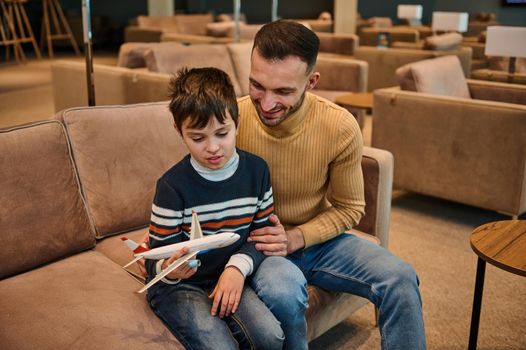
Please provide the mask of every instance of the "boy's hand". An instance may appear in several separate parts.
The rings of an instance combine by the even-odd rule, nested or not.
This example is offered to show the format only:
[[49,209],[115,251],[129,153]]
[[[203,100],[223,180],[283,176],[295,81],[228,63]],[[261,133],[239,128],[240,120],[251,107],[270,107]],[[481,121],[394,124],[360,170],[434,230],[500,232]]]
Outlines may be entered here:
[[221,275],[215,288],[208,298],[213,299],[213,302],[211,311],[211,315],[215,317],[216,313],[220,303],[220,310],[219,317],[229,316],[237,311],[244,285],[244,276],[237,268],[230,266],[225,269]]
[[[188,262],[186,262],[165,276],[171,279],[186,279],[190,277],[197,272],[197,268],[191,268],[188,264]],[[183,255],[188,254],[188,247],[184,247],[176,252],[168,259],[163,262],[162,267],[163,270],[167,268],[175,261],[183,256]]]

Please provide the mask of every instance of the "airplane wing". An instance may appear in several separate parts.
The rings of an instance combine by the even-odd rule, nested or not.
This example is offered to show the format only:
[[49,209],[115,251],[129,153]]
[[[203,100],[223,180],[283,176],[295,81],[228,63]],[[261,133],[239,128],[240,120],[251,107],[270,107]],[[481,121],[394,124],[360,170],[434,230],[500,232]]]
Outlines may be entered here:
[[141,256],[134,258],[132,261],[127,264],[123,266],[124,269],[128,267],[142,258],[142,256]]
[[174,261],[173,263],[160,273],[153,279],[151,281],[138,291],[138,293],[141,293],[145,291],[178,267],[189,260],[194,258],[199,252],[200,251],[196,251],[196,252],[182,256],[182,257]]

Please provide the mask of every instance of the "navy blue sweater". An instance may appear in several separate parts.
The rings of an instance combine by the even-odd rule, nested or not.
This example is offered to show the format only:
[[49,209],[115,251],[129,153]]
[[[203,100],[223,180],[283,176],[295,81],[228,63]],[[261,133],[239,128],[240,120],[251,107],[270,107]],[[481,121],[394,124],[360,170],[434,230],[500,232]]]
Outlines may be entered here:
[[[215,182],[207,180],[197,173],[190,163],[190,154],[170,169],[158,180],[152,208],[151,224],[149,229],[151,249],[161,246],[188,240],[193,210],[197,213],[204,236],[228,231],[238,233],[242,237],[236,242],[229,246],[200,253],[198,257],[202,263],[196,274],[184,281],[199,282],[217,280],[222,272],[231,255],[241,253],[249,255],[253,261],[253,270],[255,271],[265,256],[255,249],[253,242],[246,242],[247,237],[252,230],[269,225],[268,218],[273,212],[273,198],[269,170],[264,160],[252,154],[237,149],[239,156],[238,168],[232,176],[227,179]],[[147,260],[146,265],[150,277],[156,276],[155,261]]]

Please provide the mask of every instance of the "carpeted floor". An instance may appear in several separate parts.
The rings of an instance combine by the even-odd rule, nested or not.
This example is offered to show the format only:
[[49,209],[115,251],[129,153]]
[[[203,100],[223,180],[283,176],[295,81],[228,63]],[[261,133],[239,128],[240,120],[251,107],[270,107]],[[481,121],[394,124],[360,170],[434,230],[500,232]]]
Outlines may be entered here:
[[[395,191],[393,196],[389,247],[392,252],[414,266],[420,277],[428,349],[467,349],[476,265],[476,255],[470,250],[469,237],[472,230],[483,223],[509,218],[497,213],[410,193]],[[526,279],[488,265],[487,269],[480,325],[478,348],[482,350],[526,349]],[[0,64],[0,128],[50,117],[54,112],[48,60],[30,62],[25,66]],[[309,348],[318,350],[341,349],[380,349],[378,328],[374,325],[374,308],[368,305],[311,343]],[[364,142],[370,144],[371,119],[367,117],[364,130]],[[116,57],[105,57],[104,62],[114,61]],[[25,78],[27,71],[35,78]]]

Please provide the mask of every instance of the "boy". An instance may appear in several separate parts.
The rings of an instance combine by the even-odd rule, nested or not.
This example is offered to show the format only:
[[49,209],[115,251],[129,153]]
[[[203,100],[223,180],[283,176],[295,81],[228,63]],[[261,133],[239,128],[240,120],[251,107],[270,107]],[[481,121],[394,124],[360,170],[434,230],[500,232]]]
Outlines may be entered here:
[[[242,236],[235,244],[198,255],[202,263],[199,269],[183,264],[149,289],[148,300],[152,308],[186,348],[207,349],[256,348],[281,349],[284,337],[279,323],[251,288],[244,286],[245,278],[255,271],[265,256],[246,240],[251,230],[269,225],[268,219],[273,212],[273,200],[268,167],[261,158],[237,149],[235,145],[238,119],[237,102],[233,87],[227,74],[215,68],[198,68],[190,70],[184,68],[171,83],[171,101],[169,107],[174,119],[174,125],[191,153],[166,172],[158,181],[153,205],[149,232],[151,248],[187,240],[193,209],[199,216],[203,234],[214,234],[225,231],[232,231]],[[149,280],[188,251],[186,247],[166,260],[146,261]]]

